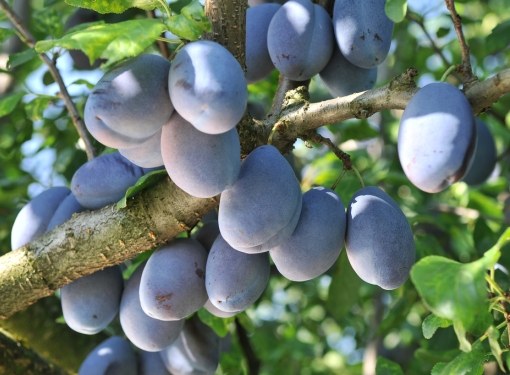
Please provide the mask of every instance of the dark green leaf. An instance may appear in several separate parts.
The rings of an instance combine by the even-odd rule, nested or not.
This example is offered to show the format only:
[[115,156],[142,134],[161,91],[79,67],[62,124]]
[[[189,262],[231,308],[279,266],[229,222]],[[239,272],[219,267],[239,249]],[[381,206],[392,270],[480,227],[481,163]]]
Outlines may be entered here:
[[439,363],[432,369],[432,375],[481,375],[483,372],[483,365],[486,359],[488,353],[486,349],[484,348],[483,343],[478,342],[472,346],[472,350],[467,353],[461,353],[449,363]]
[[151,10],[156,8],[161,3],[157,0],[64,0],[68,4],[77,7],[91,9],[99,13],[122,13],[130,8],[138,8],[146,10]]
[[374,138],[379,136],[379,132],[375,129],[365,120],[361,121],[350,121],[344,122],[337,128],[340,132],[343,142],[350,139],[355,140],[364,140]]
[[336,320],[339,320],[345,316],[357,301],[359,297],[359,290],[363,282],[356,274],[350,265],[345,251],[342,252],[336,264],[329,289],[327,304],[328,311],[334,316]]
[[146,188],[153,186],[168,174],[166,172],[163,168],[163,170],[158,170],[152,171],[142,176],[136,183],[136,184],[127,189],[125,195],[117,204],[117,208],[121,209],[127,207],[127,200]]
[[449,28],[444,27],[440,27],[436,32],[436,36],[439,38],[441,38],[449,34],[449,33],[451,29]]
[[493,29],[491,33],[486,39],[486,44],[488,49],[491,53],[496,52],[505,48],[510,44],[510,19],[500,23]]
[[25,94],[26,93],[20,92],[12,94],[11,94],[0,99],[0,117],[6,116],[7,115],[11,113],[16,107]]
[[0,42],[2,42],[9,37],[15,35],[13,29],[7,28],[0,28]]
[[385,6],[385,10],[387,15],[393,22],[398,23],[403,21],[405,17],[407,10],[407,0],[386,0]]
[[390,360],[383,357],[379,357],[377,358],[376,369],[376,375],[403,375],[404,373],[401,368],[398,364]]
[[19,53],[11,54],[8,61],[7,66],[9,70],[13,69],[30,61],[38,56],[36,51],[33,49],[27,49]]
[[446,328],[452,325],[452,321],[448,319],[440,318],[433,314],[429,314],[423,321],[422,326],[423,336],[428,339],[432,338],[432,337],[438,328]]
[[165,25],[160,20],[154,19],[135,19],[112,24],[96,23],[84,29],[68,33],[59,39],[40,41],[36,43],[36,50],[41,53],[57,46],[68,49],[75,49],[82,50],[89,58],[91,65],[97,58],[102,58],[106,60],[106,65],[110,65],[116,62],[129,57],[133,57],[141,53],[156,40],[165,29]]

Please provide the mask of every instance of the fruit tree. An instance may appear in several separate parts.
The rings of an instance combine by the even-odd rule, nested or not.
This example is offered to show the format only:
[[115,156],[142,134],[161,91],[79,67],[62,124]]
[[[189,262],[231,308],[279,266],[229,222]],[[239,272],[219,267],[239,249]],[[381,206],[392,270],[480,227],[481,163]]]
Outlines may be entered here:
[[0,374],[497,374],[510,372],[510,146],[510,11],[506,0],[471,1],[467,0],[289,0],[285,1],[241,0],[0,0]]

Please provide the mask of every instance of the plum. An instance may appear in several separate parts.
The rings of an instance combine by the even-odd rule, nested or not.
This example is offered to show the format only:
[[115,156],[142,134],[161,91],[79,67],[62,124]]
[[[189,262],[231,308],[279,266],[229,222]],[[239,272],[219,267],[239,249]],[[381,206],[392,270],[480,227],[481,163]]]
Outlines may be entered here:
[[325,9],[309,0],[289,0],[279,8],[271,20],[267,33],[267,42],[269,54],[274,65],[283,75],[292,80],[301,81],[309,79],[320,72],[326,65],[330,59],[333,52],[334,42],[333,30],[331,20]]
[[332,190],[321,187],[316,187],[303,194],[303,203],[300,218],[295,230],[289,239],[270,250],[270,255],[279,272],[288,279],[294,281],[305,281],[315,278],[327,271],[334,263],[340,254],[344,244],[346,221],[345,209],[340,199]]
[[408,179],[417,187],[426,192],[433,193],[440,192],[463,177],[469,167],[476,144],[476,130],[474,117],[469,102],[462,92],[453,85],[441,82],[429,84],[419,90],[411,99],[407,105],[401,118],[398,136],[398,154],[401,165]]
[[239,63],[229,51],[221,45],[215,42],[204,40],[200,40],[188,44],[178,52],[171,65],[169,77],[169,94],[176,111],[186,120],[203,133],[218,134],[226,132],[234,128],[244,115],[247,103],[247,85],[244,72]]
[[387,16],[385,10],[385,0],[366,0],[362,1],[352,0],[335,0],[333,14],[333,26],[336,40],[341,52],[349,62],[362,68],[369,69],[381,64],[384,60],[389,52],[394,24]]
[[157,132],[170,117],[173,111],[173,107],[168,94],[168,78],[170,63],[160,55],[144,54],[127,61],[108,72],[99,80],[87,99],[84,111],[84,120],[87,128],[94,138],[106,146],[117,148],[127,148],[141,143]]
[[348,206],[347,215],[347,226],[345,242],[346,251],[350,264],[359,277],[366,282],[388,290],[398,288],[407,280],[411,268],[415,260],[415,249],[413,234],[405,216],[393,199],[382,190],[376,187],[370,186],[358,190],[353,196]]

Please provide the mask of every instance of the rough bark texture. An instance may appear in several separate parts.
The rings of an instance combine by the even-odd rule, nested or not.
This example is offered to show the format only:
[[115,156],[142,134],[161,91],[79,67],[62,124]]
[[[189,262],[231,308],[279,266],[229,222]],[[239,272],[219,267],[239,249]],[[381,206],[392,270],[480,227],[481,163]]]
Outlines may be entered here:
[[247,6],[247,1],[241,1],[209,0],[205,2],[205,13],[211,22],[212,28],[211,33],[205,37],[220,43],[228,49],[236,58],[245,69],[245,17]]
[[162,182],[147,190],[130,201],[126,209],[117,209],[113,206],[108,206],[100,210],[78,214],[65,224],[46,234],[26,246],[8,253],[0,258],[0,294],[2,301],[0,308],[0,318],[5,318],[25,308],[39,299],[49,295],[62,286],[80,277],[112,265],[120,263],[170,240],[183,231],[191,229],[203,215],[217,205],[216,199],[198,199],[185,194],[167,178]]

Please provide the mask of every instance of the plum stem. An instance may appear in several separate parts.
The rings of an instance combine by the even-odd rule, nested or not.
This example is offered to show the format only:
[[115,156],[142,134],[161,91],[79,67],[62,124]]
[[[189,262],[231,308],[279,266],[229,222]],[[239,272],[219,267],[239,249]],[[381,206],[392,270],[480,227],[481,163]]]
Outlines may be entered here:
[[[82,139],[88,160],[94,159],[95,151],[92,143],[83,121],[69,93],[61,75],[54,62],[49,56],[44,53],[40,53],[39,56],[44,63],[48,66],[49,71],[59,88],[62,98],[80,138]],[[25,45],[31,48],[35,48],[36,40],[24,25],[22,21],[5,0],[0,0],[0,9],[4,11],[7,17],[14,27],[19,37]]]

